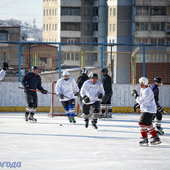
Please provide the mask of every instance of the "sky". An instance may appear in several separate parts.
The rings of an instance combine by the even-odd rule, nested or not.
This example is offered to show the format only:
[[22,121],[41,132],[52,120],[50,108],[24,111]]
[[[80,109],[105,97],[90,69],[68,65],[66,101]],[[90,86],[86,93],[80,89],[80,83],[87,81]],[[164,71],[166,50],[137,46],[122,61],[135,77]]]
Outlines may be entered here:
[[20,20],[24,22],[28,22],[28,23],[32,24],[35,17],[36,24],[38,28],[42,27],[42,6],[43,0],[0,0],[0,19],[4,20],[7,19],[11,19],[11,18]]

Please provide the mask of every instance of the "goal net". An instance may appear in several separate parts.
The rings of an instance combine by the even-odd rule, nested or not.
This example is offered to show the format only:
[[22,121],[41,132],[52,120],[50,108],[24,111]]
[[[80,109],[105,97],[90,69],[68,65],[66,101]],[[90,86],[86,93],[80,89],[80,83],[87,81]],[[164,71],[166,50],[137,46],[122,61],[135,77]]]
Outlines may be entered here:
[[[58,96],[56,95],[55,94],[55,87],[57,82],[56,81],[52,83],[52,89],[51,102],[50,111],[48,115],[49,117],[60,116],[66,116],[64,109],[60,101]],[[78,115],[79,113],[79,104],[78,106],[77,101],[75,98],[75,108],[76,112],[75,110],[75,115]]]

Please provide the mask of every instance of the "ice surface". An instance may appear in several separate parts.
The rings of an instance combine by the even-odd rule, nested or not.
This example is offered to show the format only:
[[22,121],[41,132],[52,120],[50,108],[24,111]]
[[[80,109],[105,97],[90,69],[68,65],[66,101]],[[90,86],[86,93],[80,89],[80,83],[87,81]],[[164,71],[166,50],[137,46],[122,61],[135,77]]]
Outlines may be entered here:
[[154,146],[144,147],[139,146],[140,134],[138,124],[139,114],[113,114],[113,118],[110,120],[99,120],[98,124],[99,130],[94,130],[91,126],[87,129],[85,128],[83,119],[77,117],[77,124],[75,125],[69,123],[66,117],[47,118],[47,114],[37,113],[35,117],[38,119],[38,123],[26,123],[24,120],[24,113],[0,113],[0,162],[8,161],[13,162],[22,162],[20,169],[27,170],[117,170],[121,169],[128,170],[166,170],[170,169],[170,116],[164,114],[162,126],[165,132],[165,136],[160,136],[162,144]]

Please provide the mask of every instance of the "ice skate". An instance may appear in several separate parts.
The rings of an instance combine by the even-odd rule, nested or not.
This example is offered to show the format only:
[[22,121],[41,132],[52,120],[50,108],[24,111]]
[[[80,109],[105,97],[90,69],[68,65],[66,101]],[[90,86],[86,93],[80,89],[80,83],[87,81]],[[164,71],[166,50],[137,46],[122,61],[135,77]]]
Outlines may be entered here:
[[85,127],[88,128],[89,123],[89,119],[88,118],[84,120],[85,122]]
[[29,117],[29,121],[32,122],[37,122],[37,118],[36,120],[33,116],[35,116],[31,114]]
[[156,137],[152,138],[153,140],[149,143],[152,145],[156,145],[161,143],[159,136],[154,136]]
[[156,127],[156,130],[157,134],[161,135],[165,135],[164,134],[163,128],[159,127]]
[[28,121],[29,113],[30,112],[26,112],[25,115],[25,121]]
[[72,123],[76,123],[76,121],[74,117],[70,117],[70,118],[72,122]]
[[93,120],[92,122],[92,126],[96,129],[98,129],[97,124],[96,126],[97,120]]
[[142,138],[142,140],[138,143],[142,146],[148,146],[148,138]]
[[68,115],[69,122],[72,123],[72,118],[69,116]]

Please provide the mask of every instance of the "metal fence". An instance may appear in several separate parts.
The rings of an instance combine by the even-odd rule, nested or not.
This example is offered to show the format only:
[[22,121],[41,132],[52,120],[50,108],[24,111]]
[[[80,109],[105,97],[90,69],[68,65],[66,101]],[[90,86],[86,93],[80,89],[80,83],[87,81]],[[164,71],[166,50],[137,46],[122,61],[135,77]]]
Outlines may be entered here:
[[31,71],[31,66],[35,65],[39,67],[43,81],[47,82],[49,81],[51,82],[55,79],[61,76],[62,69],[69,69],[73,77],[77,78],[80,73],[80,68],[87,67],[90,71],[97,72],[100,76],[100,72],[103,67],[107,67],[109,69],[109,73],[112,77],[114,83],[123,83],[125,84],[132,83],[132,70],[131,59],[132,53],[138,46],[139,48],[135,55],[135,68],[136,74],[135,79],[136,83],[141,76],[146,76],[152,81],[154,77],[162,77],[164,84],[170,84],[170,44],[157,45],[149,44],[128,44],[106,43],[65,43],[57,42],[59,43],[45,42],[0,42],[0,64],[5,61],[8,62],[10,67],[7,73],[7,76],[4,81],[21,81],[22,76],[24,76],[27,72]]

